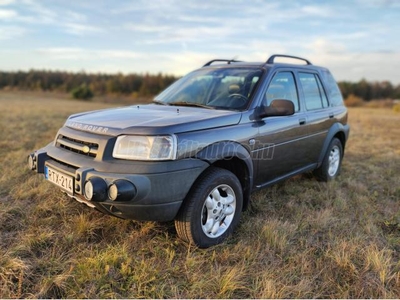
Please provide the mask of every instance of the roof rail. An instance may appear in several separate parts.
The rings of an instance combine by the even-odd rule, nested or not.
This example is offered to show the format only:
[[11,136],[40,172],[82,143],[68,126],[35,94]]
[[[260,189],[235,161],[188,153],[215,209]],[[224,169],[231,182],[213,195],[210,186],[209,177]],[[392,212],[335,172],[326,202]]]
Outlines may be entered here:
[[241,62],[241,61],[230,59],[232,60],[222,59],[216,59],[212,60],[206,63],[203,67],[210,66],[212,63],[217,62],[227,62],[227,64],[231,64],[233,62]]
[[271,56],[270,56],[268,60],[265,62],[268,64],[273,64],[276,57],[282,57],[296,59],[300,60],[305,61],[307,65],[312,65],[312,64],[309,60],[299,57],[289,55],[275,54]]

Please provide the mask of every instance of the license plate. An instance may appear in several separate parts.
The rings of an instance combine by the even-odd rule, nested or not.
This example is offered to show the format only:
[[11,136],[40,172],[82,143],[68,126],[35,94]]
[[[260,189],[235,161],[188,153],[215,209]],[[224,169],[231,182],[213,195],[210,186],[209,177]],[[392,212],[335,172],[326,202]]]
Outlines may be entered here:
[[53,183],[67,191],[72,194],[73,194],[73,177],[70,176],[55,170],[47,166],[45,166],[45,178],[49,181]]

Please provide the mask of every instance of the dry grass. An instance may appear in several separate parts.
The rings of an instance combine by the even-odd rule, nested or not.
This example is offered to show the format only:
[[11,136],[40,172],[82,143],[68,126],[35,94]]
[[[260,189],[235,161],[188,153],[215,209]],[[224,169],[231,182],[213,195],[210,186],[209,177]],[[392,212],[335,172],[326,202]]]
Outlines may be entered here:
[[382,99],[378,100],[373,100],[366,102],[364,102],[365,107],[370,108],[388,108],[390,109],[394,107],[395,105],[395,101],[392,99]]
[[69,199],[40,177],[27,170],[25,160],[27,154],[51,141],[67,116],[74,112],[107,107],[107,104],[78,102],[66,99],[57,100],[0,93],[0,298],[255,298],[398,298],[400,293],[400,115],[389,109],[350,108],[351,134],[341,176],[337,181],[326,184],[318,182],[308,176],[300,176],[254,194],[251,208],[244,215],[236,234],[221,245],[205,250],[190,247],[179,240],[171,223],[136,222],[121,220],[103,215]]
[[344,101],[346,106],[349,107],[359,107],[364,106],[366,102],[361,98],[357,96],[353,95],[355,94],[350,94]]

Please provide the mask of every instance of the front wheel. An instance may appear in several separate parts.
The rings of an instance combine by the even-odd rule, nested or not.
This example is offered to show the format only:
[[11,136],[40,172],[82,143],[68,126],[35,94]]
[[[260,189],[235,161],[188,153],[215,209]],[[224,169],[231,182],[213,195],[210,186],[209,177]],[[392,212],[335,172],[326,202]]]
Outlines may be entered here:
[[223,169],[211,167],[198,179],[187,196],[175,220],[175,227],[180,238],[201,248],[206,248],[217,244],[223,241],[227,236],[231,234],[237,225],[241,215],[243,203],[243,196],[241,184],[236,176],[230,171]]
[[342,144],[339,139],[333,138],[328,148],[322,163],[320,167],[314,171],[314,175],[318,178],[316,179],[327,182],[335,178],[339,175],[343,154],[343,148]]

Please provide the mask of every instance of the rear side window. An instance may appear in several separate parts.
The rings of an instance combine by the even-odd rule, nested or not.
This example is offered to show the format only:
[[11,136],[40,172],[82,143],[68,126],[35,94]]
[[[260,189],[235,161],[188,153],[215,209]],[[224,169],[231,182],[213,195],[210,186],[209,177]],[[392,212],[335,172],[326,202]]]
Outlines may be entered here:
[[300,82],[303,90],[305,101],[306,109],[311,110],[320,109],[328,106],[327,97],[320,80],[316,74],[310,73],[306,73],[300,72],[299,75]]
[[292,72],[280,72],[275,74],[269,86],[265,95],[264,104],[265,106],[269,106],[273,100],[279,99],[283,99],[292,101],[294,105],[295,111],[299,111],[299,104],[297,90],[296,85],[294,80],[294,76]]
[[333,106],[338,106],[343,105],[343,98],[340,90],[334,78],[328,70],[324,70],[321,72],[326,88],[327,86],[327,93],[330,101]]

